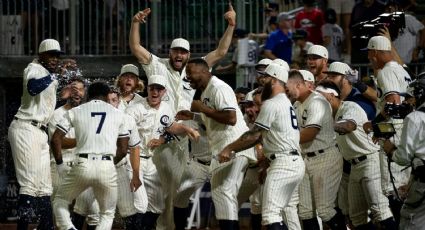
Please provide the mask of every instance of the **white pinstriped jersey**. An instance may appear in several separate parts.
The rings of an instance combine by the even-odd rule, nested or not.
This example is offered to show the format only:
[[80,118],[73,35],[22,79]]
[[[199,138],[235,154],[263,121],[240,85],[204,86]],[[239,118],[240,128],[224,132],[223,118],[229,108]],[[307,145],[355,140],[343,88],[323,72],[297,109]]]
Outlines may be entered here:
[[158,109],[150,107],[148,103],[145,97],[140,103],[129,106],[126,110],[127,114],[134,118],[135,121],[138,128],[138,132],[141,138],[140,146],[141,150],[140,155],[151,156],[153,151],[147,147],[148,142],[153,139],[158,139],[160,135],[164,133],[165,128],[170,127],[173,123],[174,114],[171,109],[169,105],[165,103],[161,103]]
[[198,123],[192,120],[188,122],[190,126],[191,127],[199,131],[200,137],[198,141],[192,141],[190,142],[191,146],[191,151],[190,153],[192,157],[206,161],[210,161],[211,159],[211,153],[209,149],[209,145],[205,125]]
[[115,156],[117,147],[116,144],[116,139],[130,136],[129,135],[125,122],[125,114],[111,105],[101,100],[92,100],[70,110],[69,110],[62,121],[56,127],[66,133],[74,126],[77,145],[75,152],[76,154],[87,153],[107,155],[111,155]]
[[118,106],[118,109],[122,111],[124,111],[130,106],[134,104],[140,103],[143,99],[143,97],[136,93],[134,94],[134,98],[128,102],[124,100],[120,97],[120,102]]
[[23,93],[21,99],[21,105],[16,115],[15,116],[20,119],[25,120],[34,120],[43,124],[47,124],[53,114],[55,108],[56,102],[56,92],[58,84],[57,80],[53,80],[48,87],[38,94],[34,96],[31,96],[28,91],[28,81],[32,79],[39,79],[50,75],[49,71],[40,64],[35,60],[28,65],[24,71],[23,80]]
[[151,54],[151,59],[149,64],[145,64],[141,63],[144,70],[147,76],[150,76],[156,74],[161,75],[166,77],[167,81],[167,87],[166,85],[167,93],[163,96],[162,100],[168,104],[171,108],[174,113],[181,110],[190,110],[191,103],[195,94],[195,90],[191,88],[189,82],[183,80],[186,78],[186,72],[184,67],[180,74],[180,72],[174,70],[170,64],[168,58],[160,58],[155,55]]
[[[237,103],[235,95],[231,87],[221,80],[214,76],[212,76],[207,86],[201,95],[201,101],[207,106],[219,111],[230,110],[235,111],[237,119],[236,124],[233,126],[220,123],[202,113],[201,116],[206,128],[209,143],[212,154],[218,154],[224,147],[237,139],[245,132],[249,130],[245,122],[242,114]],[[246,155],[247,151],[243,151],[237,154],[240,155],[244,155],[253,160],[256,158],[248,154]]]
[[[377,77],[378,95],[380,99],[380,103],[378,103],[378,107],[377,111],[380,112],[385,104],[385,100],[384,99],[386,95],[397,93],[395,94],[403,94],[407,93],[408,85],[412,81],[410,76],[404,68],[395,61],[391,61],[386,63],[384,67],[378,72]],[[401,95],[401,100],[402,102],[405,96]]]
[[133,148],[135,147],[141,143],[141,140],[138,132],[138,128],[135,121],[133,117],[127,114],[124,114],[125,116],[124,120],[125,122],[126,127],[129,133],[129,139],[128,146],[129,148]]
[[343,101],[340,106],[335,115],[335,121],[348,120],[354,122],[357,126],[356,130],[355,130],[350,133],[342,135],[337,134],[336,138],[338,145],[341,149],[341,153],[346,160],[350,160],[361,156],[370,154],[378,152],[380,147],[373,143],[372,139],[368,137],[363,128],[363,124],[369,121],[365,112],[359,105],[354,102],[348,101]]
[[313,91],[306,100],[302,104],[298,100],[294,105],[295,109],[298,123],[301,128],[315,127],[320,129],[319,133],[318,133],[313,141],[307,143],[301,144],[301,148],[303,152],[312,152],[328,148],[336,144],[335,139],[335,133],[333,129],[333,124],[332,111],[331,107],[329,103],[322,95],[317,92]]
[[[53,115],[49,122],[48,129],[49,137],[52,137],[56,129],[56,125],[59,124],[64,117],[68,110],[65,109],[64,106],[60,107],[54,111]],[[75,148],[71,148],[73,149],[62,149],[62,157],[64,162],[69,162],[73,161],[75,157],[74,152]],[[74,128],[71,128],[64,137],[68,138],[75,138],[75,135]],[[54,158],[51,159],[54,161]]]
[[299,146],[300,135],[295,112],[290,102],[284,93],[281,93],[265,101],[262,105],[261,110],[255,122],[256,125],[266,130],[263,133],[263,145],[266,156],[273,153],[280,153],[295,150],[300,151],[300,144]]

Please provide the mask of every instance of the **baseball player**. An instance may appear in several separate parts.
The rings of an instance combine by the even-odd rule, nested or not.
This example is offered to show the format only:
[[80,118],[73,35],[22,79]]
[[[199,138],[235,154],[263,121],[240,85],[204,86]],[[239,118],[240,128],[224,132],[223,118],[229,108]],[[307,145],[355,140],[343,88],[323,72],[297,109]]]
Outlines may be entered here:
[[[211,75],[208,64],[205,59],[191,59],[188,63],[186,70],[187,77],[192,88],[202,91],[201,100],[194,100],[191,109],[193,112],[187,111],[179,111],[175,118],[185,120],[193,119],[199,121],[200,116],[205,125],[210,148],[213,158],[219,153],[225,145],[233,141],[249,129],[243,120],[243,116],[236,102],[236,98],[231,87],[216,77]],[[212,197],[216,210],[216,217],[219,221],[220,229],[228,229],[237,228],[238,224],[238,209],[237,194],[243,178],[243,173],[247,167],[249,162],[254,162],[256,161],[253,149],[249,149],[242,152],[234,159],[230,163],[220,164],[215,158],[211,163],[212,178],[211,183]],[[194,112],[199,112],[200,114],[196,114]]]
[[[257,70],[256,82],[259,88],[260,87],[264,85],[264,80],[263,82],[264,76],[264,71],[267,66],[273,62],[271,59],[265,58],[261,60],[255,66],[256,72]],[[252,98],[254,93],[257,88],[248,93],[246,96],[246,98]]]
[[142,101],[142,97],[136,92],[143,92],[144,88],[144,84],[139,78],[139,71],[138,67],[132,64],[127,64],[122,66],[120,73],[116,81],[116,85],[119,89],[119,93],[120,99],[118,107],[121,111],[125,111],[126,108],[130,105],[138,103]]
[[[379,100],[378,101],[378,110],[382,115],[385,103],[400,104],[404,101],[404,96],[407,92],[408,85],[411,81],[411,78],[401,65],[394,61],[391,49],[391,42],[387,37],[381,36],[375,36],[370,38],[367,46],[368,52],[368,58],[377,74],[377,84]],[[398,223],[402,202],[398,199],[391,183],[388,167],[387,158],[384,154],[381,154],[381,172],[383,181],[382,184],[385,195],[390,199],[390,204],[391,208]],[[394,177],[395,187],[398,188],[407,185],[410,172],[406,170],[403,171],[403,167],[394,163],[390,163],[391,167],[390,168]],[[398,145],[403,123],[402,119],[385,118],[381,120],[386,120],[394,125],[396,132],[393,144]],[[379,122],[377,117],[374,122]]]
[[[194,95],[194,91],[185,79],[185,70],[186,64],[190,57],[190,46],[188,41],[182,38],[174,39],[171,44],[168,58],[159,58],[140,45],[140,30],[139,32],[140,23],[145,23],[152,9],[148,8],[134,15],[132,22],[129,39],[129,45],[132,52],[141,64],[147,76],[158,75],[165,76],[167,80],[167,95],[162,99],[165,103],[169,104],[174,114],[180,110],[189,110]],[[171,145],[161,151],[159,163],[163,169],[159,170],[161,177],[165,179],[164,184],[167,184],[166,193],[166,210],[163,217],[160,222],[163,228],[171,229],[174,226],[164,226],[173,222],[172,213],[172,201],[179,182],[183,173],[184,166],[187,162],[188,144],[187,139],[174,143],[175,146]],[[217,49],[207,54],[204,58],[210,67],[214,66],[217,62],[225,56],[231,43],[232,38],[236,23],[236,14],[230,3],[229,10],[224,14],[224,18],[228,21],[228,26],[219,43]]]
[[388,156],[398,164],[404,166],[412,166],[412,170],[407,197],[401,210],[401,217],[399,229],[414,230],[422,229],[425,223],[425,204],[424,200],[425,194],[425,177],[424,179],[425,172],[424,137],[423,132],[425,125],[425,98],[424,94],[425,88],[425,74],[423,73],[418,76],[416,81],[411,84],[414,88],[414,93],[416,100],[416,111],[411,113],[404,119],[402,132],[400,138],[400,143],[396,146],[389,141],[386,141],[384,145],[384,149]]
[[230,160],[230,156],[236,152],[252,147],[261,141],[263,142],[265,155],[270,161],[270,166],[267,171],[267,175],[263,190],[262,201],[262,223],[267,226],[267,229],[286,229],[282,221],[281,211],[288,205],[293,193],[303,178],[305,165],[300,155],[299,138],[299,133],[297,121],[295,117],[295,113],[290,102],[285,94],[285,83],[288,79],[288,72],[280,66],[275,64],[270,64],[265,70],[266,74],[273,79],[265,84],[264,90],[271,91],[270,98],[264,101],[259,114],[255,122],[255,126],[249,131],[244,133],[240,138],[226,146],[219,154],[219,158],[221,162]]
[[[68,97],[66,104],[62,106],[55,110],[52,117],[49,122],[48,129],[49,136],[52,137],[55,130],[56,125],[62,120],[67,111],[79,105],[82,101],[85,95],[85,81],[81,78],[74,78],[70,80],[69,86],[70,84],[71,94],[69,98]],[[64,149],[63,154],[64,167],[60,169],[68,171],[73,165],[75,154],[73,153],[76,144],[75,139],[74,131],[73,129],[64,137],[62,145]],[[58,174],[57,168],[53,157],[51,164],[51,173],[52,179],[53,193],[52,198],[57,190],[61,180],[59,174],[66,174],[62,172]]]
[[358,104],[348,101],[342,101],[340,98],[340,91],[336,84],[330,81],[321,81],[315,90],[319,92],[328,100],[331,105],[335,121],[334,125],[334,129],[338,134],[336,139],[342,155],[351,165],[351,172],[349,176],[348,189],[349,217],[355,229],[369,229],[372,227],[368,225],[368,210],[370,210],[373,221],[380,224],[384,229],[396,229],[396,225],[389,207],[388,199],[384,195],[382,191],[380,170],[377,166],[379,165],[379,146],[374,144],[367,135],[363,128],[363,124],[368,121],[366,113]]
[[18,218],[17,229],[27,229],[28,224],[31,220],[33,211],[39,218],[39,227],[42,229],[54,229],[50,197],[52,190],[52,184],[50,172],[50,161],[47,131],[47,125],[54,111],[56,102],[56,92],[58,84],[56,76],[60,72],[58,64],[60,55],[62,52],[59,43],[53,39],[47,39],[40,42],[38,53],[38,58],[33,60],[26,68],[23,75],[23,94],[21,100],[21,105],[10,126],[8,132],[8,139],[10,143],[14,162],[17,180],[20,186],[18,202]]
[[75,229],[71,221],[68,207],[75,198],[88,187],[92,187],[96,198],[99,202],[100,218],[97,229],[110,229],[112,226],[117,198],[117,175],[114,163],[118,162],[126,155],[129,136],[128,130],[124,122],[125,114],[106,102],[110,89],[106,83],[100,82],[95,82],[90,85],[88,89],[88,102],[73,109],[69,110],[63,120],[58,125],[51,142],[54,156],[56,161],[57,167],[63,167],[63,161],[61,151],[62,139],[72,126],[75,131],[76,143],[77,143],[75,151],[77,159],[76,164],[64,177],[62,182],[53,201],[54,210],[57,226],[61,229]]
[[[192,138],[196,140],[199,135],[194,129],[173,121],[174,114],[168,104],[161,102],[166,90],[167,81],[165,76],[152,75],[148,77],[148,97],[139,103],[130,106],[126,109],[126,113],[135,119],[139,133],[142,138],[140,155],[142,169],[140,173],[143,178],[144,183],[148,199],[148,204],[147,211],[144,215],[143,222],[144,229],[153,229],[159,214],[163,212],[164,208],[164,202],[162,193],[165,186],[161,182],[157,170],[156,163],[155,165],[151,157],[160,152],[161,147],[154,151],[151,148],[156,148],[165,142],[163,135],[167,132],[171,135],[187,134]],[[140,194],[136,192],[135,196],[136,200]]]
[[335,204],[342,173],[342,157],[336,145],[333,124],[332,111],[330,105],[323,96],[316,92],[311,90],[306,86],[304,76],[298,71],[291,71],[289,74],[289,79],[287,83],[287,92],[290,98],[297,100],[294,104],[297,120],[300,127],[300,142],[303,156],[306,166],[306,172],[299,190],[300,195],[299,214],[305,229],[318,229],[319,225],[316,217],[316,213],[322,220],[328,224],[331,229],[345,229],[345,219],[343,215],[335,209]]
[[[138,133],[136,124],[133,118],[125,113],[125,120],[126,126],[129,132],[129,152],[128,157],[124,158],[116,164],[118,187],[118,192],[117,207],[120,215],[124,221],[125,229],[141,229],[143,216],[142,215],[146,210],[147,202],[147,198],[143,201],[144,209],[140,210],[136,209],[134,199],[133,192],[140,190],[144,190],[144,187],[138,188],[141,186],[141,182],[139,178],[139,168],[140,160],[139,156],[140,152],[138,146],[140,142],[140,138]],[[93,189],[90,188],[83,192],[92,194],[84,194],[82,198],[78,197],[74,209],[75,213],[73,219],[74,226],[78,229],[82,229],[85,217],[88,213],[86,212],[92,207],[98,206],[93,193]],[[108,95],[107,102],[117,108],[118,108],[121,102],[118,89],[111,87],[111,90]],[[81,216],[84,218],[78,220],[74,220]],[[129,167],[131,170],[130,176],[128,171]],[[130,162],[130,167],[125,166]],[[78,226],[74,225],[78,221]]]
[[328,51],[324,46],[318,45],[313,45],[308,49],[307,54],[307,66],[309,71],[314,75],[316,84],[317,83],[326,78],[326,74],[322,72],[327,71],[328,55]]

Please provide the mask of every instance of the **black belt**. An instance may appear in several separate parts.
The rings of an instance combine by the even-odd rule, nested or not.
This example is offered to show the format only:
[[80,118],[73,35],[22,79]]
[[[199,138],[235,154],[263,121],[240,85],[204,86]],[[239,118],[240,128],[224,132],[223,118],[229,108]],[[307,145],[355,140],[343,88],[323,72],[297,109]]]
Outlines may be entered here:
[[211,162],[212,161],[203,161],[199,159],[196,159],[197,162],[203,165],[210,166]]
[[142,156],[141,154],[140,158],[146,159],[150,159],[152,157],[150,156]]
[[[309,152],[306,153],[306,156],[309,157],[314,157],[320,154],[321,154],[325,153],[328,148],[326,149],[321,149],[317,151]],[[337,144],[336,147],[338,147]],[[329,148],[331,148],[330,146]]]
[[350,163],[353,165],[355,165],[367,159],[367,155],[366,157],[365,155],[357,158],[355,158],[350,160]]
[[[298,151],[294,150],[292,151],[291,152],[290,150],[289,155],[294,155],[298,156],[298,154],[299,156]],[[271,160],[275,160],[276,158],[276,154],[271,154],[269,158]]]
[[27,121],[32,125],[38,128],[39,128],[45,132],[48,132],[48,127],[45,125],[41,124],[41,123],[34,120],[26,120],[20,119],[15,116],[14,119],[15,120]]
[[[108,155],[99,155],[100,158],[101,156],[101,160],[112,160],[112,157]],[[81,158],[87,158],[88,160],[88,154],[79,154],[78,156]]]

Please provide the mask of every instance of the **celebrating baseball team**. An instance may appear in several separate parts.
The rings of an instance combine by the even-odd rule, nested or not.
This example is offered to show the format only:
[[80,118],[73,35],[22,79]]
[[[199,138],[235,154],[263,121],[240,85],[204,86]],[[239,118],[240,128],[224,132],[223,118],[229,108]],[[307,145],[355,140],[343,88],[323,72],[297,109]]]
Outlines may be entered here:
[[160,58],[146,49],[140,39],[140,27],[147,23],[151,9],[145,9],[133,15],[129,38],[130,49],[147,75],[147,98],[139,95],[145,88],[138,66],[131,64],[123,65],[114,85],[99,80],[88,84],[84,78],[74,77],[68,80],[65,88],[70,91],[65,104],[57,106],[58,86],[63,82],[61,74],[74,64],[61,65],[61,45],[54,39],[43,40],[39,45],[38,56],[24,69],[21,105],[8,130],[17,179],[20,186],[18,204],[18,230],[26,230],[36,215],[39,229],[112,229],[114,221],[120,220],[124,228],[129,230],[186,229],[190,198],[206,182],[210,182],[215,214],[220,230],[239,229],[238,214],[242,204],[248,200],[251,206],[251,229],[331,230],[360,229],[425,229],[425,73],[412,77],[397,60],[397,54],[387,34],[370,37],[365,52],[376,75],[376,88],[365,84],[348,64],[335,61],[328,65],[329,53],[323,45],[313,45],[306,51],[307,70],[292,69],[281,59],[262,59],[255,66],[257,87],[239,101],[229,85],[211,73],[211,69],[225,56],[232,42],[236,25],[236,14],[230,3],[224,17],[227,27],[215,50],[199,58],[192,58],[189,40],[177,38],[171,42],[168,58]]

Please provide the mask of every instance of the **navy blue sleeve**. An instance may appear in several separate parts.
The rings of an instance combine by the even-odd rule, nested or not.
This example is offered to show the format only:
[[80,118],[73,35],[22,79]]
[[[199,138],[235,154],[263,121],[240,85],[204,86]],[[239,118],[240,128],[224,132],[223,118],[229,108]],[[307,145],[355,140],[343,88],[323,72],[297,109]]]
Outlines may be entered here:
[[50,85],[53,81],[52,77],[49,75],[46,76],[38,79],[30,79],[27,84],[27,88],[28,92],[31,96],[34,96],[40,93]]

